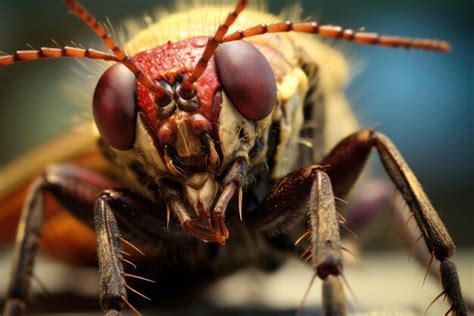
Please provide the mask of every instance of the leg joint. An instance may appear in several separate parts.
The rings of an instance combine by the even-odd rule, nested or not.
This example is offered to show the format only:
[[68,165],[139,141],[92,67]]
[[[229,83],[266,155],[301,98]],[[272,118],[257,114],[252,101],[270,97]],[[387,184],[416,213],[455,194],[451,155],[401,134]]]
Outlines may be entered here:
[[105,311],[114,310],[121,311],[123,308],[125,303],[123,297],[119,295],[110,293],[101,293],[100,298],[100,302],[101,308]]

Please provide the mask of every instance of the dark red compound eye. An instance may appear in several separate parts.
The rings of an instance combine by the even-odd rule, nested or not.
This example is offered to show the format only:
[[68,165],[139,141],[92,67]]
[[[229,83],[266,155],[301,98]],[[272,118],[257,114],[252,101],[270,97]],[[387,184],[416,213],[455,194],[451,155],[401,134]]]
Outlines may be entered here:
[[241,40],[222,44],[215,53],[215,58],[217,73],[224,90],[232,102],[240,113],[249,120],[258,121],[264,118],[270,114],[276,104],[277,90],[275,77],[269,62],[257,48],[248,42]]
[[95,90],[93,101],[93,113],[96,124],[102,137],[107,144],[119,150],[127,150],[133,147],[135,139],[136,118],[137,114],[136,99],[136,79],[133,73],[125,66],[121,64],[115,64],[105,71],[98,83]]

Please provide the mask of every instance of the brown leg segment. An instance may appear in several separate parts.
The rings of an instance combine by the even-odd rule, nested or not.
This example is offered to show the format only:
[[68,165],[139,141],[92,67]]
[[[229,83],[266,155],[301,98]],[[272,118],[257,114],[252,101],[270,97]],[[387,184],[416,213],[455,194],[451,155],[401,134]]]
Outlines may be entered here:
[[324,171],[316,169],[308,205],[309,211],[311,228],[312,254],[312,263],[318,275],[322,280],[326,279],[330,274],[336,276],[342,273],[342,257],[340,241],[339,228],[336,213],[334,197],[330,180],[328,176]]
[[323,288],[322,292],[323,300],[323,316],[342,316],[346,314],[346,308],[345,299],[341,279],[342,278],[330,275],[323,282]]
[[190,237],[181,231],[181,227],[174,222],[167,229],[163,213],[158,211],[160,206],[124,189],[104,190],[111,187],[117,187],[119,184],[103,175],[94,172],[74,165],[54,165],[47,168],[42,176],[32,183],[23,209],[17,234],[12,275],[2,316],[10,316],[23,315],[26,311],[28,295],[39,238],[45,214],[44,193],[50,193],[72,215],[84,223],[96,228],[100,276],[100,287],[99,291],[102,307],[107,315],[119,315],[124,305],[128,304],[119,243],[120,234],[117,223],[122,224],[121,228],[123,233],[147,240],[177,239],[182,240]]
[[[349,136],[341,141],[320,163],[331,180],[334,190],[334,196],[341,198],[347,195],[357,179],[363,168],[372,149],[376,148],[386,171],[400,192],[409,207],[424,238],[429,251],[440,261],[440,272],[443,289],[451,304],[450,311],[458,315],[467,315],[465,303],[462,296],[455,264],[449,259],[454,252],[455,246],[447,230],[429,201],[420,184],[396,148],[386,136],[369,129],[364,129]],[[322,172],[321,167],[315,166],[302,169],[289,174],[275,186],[257,211],[249,215],[246,222],[255,229],[275,233],[283,230],[293,222],[301,218],[305,205],[313,191],[312,187],[318,170]],[[285,244],[285,248],[292,248],[291,244]]]
[[271,233],[284,231],[288,227],[294,222],[302,218],[307,212],[305,205],[310,195],[311,189],[315,176],[315,171],[322,168],[318,166],[313,167],[309,167],[290,173],[277,184],[272,189],[270,193],[255,212],[248,214],[245,218],[245,222],[254,229],[264,231]]
[[[442,292],[443,295],[447,293],[451,288],[451,291],[456,291],[461,288],[459,284],[449,284],[452,282],[457,282],[457,280],[446,278],[442,281],[440,270],[447,270],[443,275],[454,275],[455,271],[448,271],[456,268],[450,260],[444,260],[445,264],[439,267],[433,264],[434,253],[429,253],[425,243],[416,242],[420,234],[419,230],[415,227],[416,223],[412,222],[413,216],[406,212],[405,204],[400,197],[394,200],[393,206],[395,223],[403,230],[402,240],[407,249],[410,249],[410,255],[414,257],[421,266],[427,268],[423,283],[428,279],[430,274],[435,279],[439,281],[443,284],[443,289],[449,289]],[[469,311],[474,311],[474,303],[471,298],[464,294],[464,302]],[[450,296],[461,296],[463,293],[451,293]],[[460,309],[455,307],[454,306],[454,310]],[[433,304],[437,299],[432,302]]]
[[87,222],[87,214],[92,220],[92,212],[87,213],[87,206],[91,210],[96,197],[103,188],[115,184],[112,180],[88,170],[70,165],[55,165],[46,169],[44,175],[35,180],[31,185],[23,208],[16,239],[15,252],[11,279],[3,312],[5,316],[21,315],[25,313],[26,306],[36,253],[38,248],[38,241],[45,213],[44,206],[44,193],[49,192],[66,206],[75,211],[78,218]]
[[26,300],[28,296],[30,281],[32,276],[35,257],[38,247],[38,239],[42,223],[44,219],[43,204],[43,191],[46,183],[40,178],[33,182],[29,190],[26,202],[21,215],[19,227],[17,233],[13,268],[11,279],[3,312],[4,315],[9,316],[23,315],[26,310]]
[[323,315],[341,316],[346,314],[346,307],[343,289],[340,278],[343,268],[340,234],[331,182],[327,174],[321,170],[316,170],[315,177],[312,186],[308,205],[309,207],[311,228],[312,264],[314,270],[323,281]]
[[308,214],[310,219],[311,245],[307,252],[311,252],[312,268],[323,282],[323,305],[324,315],[345,315],[346,311],[345,299],[340,278],[343,268],[340,236],[340,232],[331,181],[328,175],[321,166],[311,166],[292,173],[288,175],[272,189],[272,191],[263,203],[259,211],[251,214],[246,218],[246,222],[258,230],[269,232],[277,232],[285,229],[293,222],[301,219],[304,214]]
[[100,304],[106,316],[118,315],[122,315],[121,311],[127,301],[126,283],[124,277],[124,271],[122,263],[122,256],[119,241],[121,235],[118,228],[116,219],[111,206],[111,202],[113,191],[104,191],[97,200],[94,206],[94,219],[97,238],[98,253],[99,273],[100,276],[99,287]]
[[415,176],[391,141],[384,135],[369,129],[364,129],[342,140],[323,161],[321,165],[329,165],[327,170],[335,189],[335,195],[341,197],[348,193],[362,168],[372,148],[376,148],[386,171],[400,192],[411,211],[424,238],[429,251],[441,262],[441,278],[445,294],[451,303],[451,311],[458,315],[466,315],[467,313],[464,301],[462,297],[458,277],[454,263],[449,259],[454,253],[455,245],[446,228],[431,204]]

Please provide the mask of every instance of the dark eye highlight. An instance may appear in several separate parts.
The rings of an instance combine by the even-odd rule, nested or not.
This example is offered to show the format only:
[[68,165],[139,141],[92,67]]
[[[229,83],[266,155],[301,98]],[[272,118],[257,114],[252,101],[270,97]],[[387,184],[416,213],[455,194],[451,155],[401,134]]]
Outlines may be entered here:
[[121,64],[115,64],[105,71],[98,83],[95,90],[93,101],[93,113],[96,124],[103,139],[111,146],[120,150],[127,150],[133,147],[135,139],[135,132],[137,111],[136,102],[136,78],[128,68]]
[[276,103],[277,97],[277,88],[274,74],[268,61],[256,47],[244,40],[226,43],[221,45],[215,54],[215,58],[217,73],[224,90],[239,112],[246,118],[250,120],[257,121],[261,120],[269,115],[272,111]]

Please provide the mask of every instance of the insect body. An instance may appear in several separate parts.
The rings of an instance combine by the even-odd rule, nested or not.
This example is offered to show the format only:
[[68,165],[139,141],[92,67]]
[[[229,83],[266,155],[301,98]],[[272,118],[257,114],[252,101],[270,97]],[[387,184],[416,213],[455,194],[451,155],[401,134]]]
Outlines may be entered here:
[[[75,0],[65,0],[66,5],[101,38],[114,54],[76,48],[44,49],[0,57],[0,65],[41,58],[77,57],[114,61],[98,81],[93,98],[94,120],[100,135],[98,146],[102,159],[89,152],[81,153],[83,161],[106,161],[93,170],[75,165],[51,165],[31,184],[20,221],[17,241],[15,263],[4,314],[14,315],[23,313],[40,230],[48,226],[52,219],[45,215],[44,194],[48,193],[77,220],[95,230],[97,245],[87,239],[80,244],[86,249],[97,246],[100,277],[99,295],[102,308],[108,314],[120,313],[126,305],[135,310],[128,300],[127,289],[135,291],[126,283],[121,248],[136,244],[151,252],[147,262],[163,281],[178,276],[190,283],[208,282],[249,264],[263,265],[270,260],[277,262],[284,253],[302,251],[294,242],[301,236],[309,238],[311,263],[316,275],[323,280],[323,298],[326,314],[343,315],[346,309],[340,279],[343,269],[339,231],[339,218],[335,208],[334,197],[344,197],[355,182],[372,148],[377,150],[388,173],[403,195],[414,216],[432,255],[441,262],[441,275],[444,291],[451,303],[451,311],[463,316],[465,311],[454,263],[449,259],[454,251],[454,244],[413,174],[388,138],[370,129],[355,131],[356,122],[345,125],[325,120],[334,111],[351,117],[348,105],[342,95],[344,60],[333,49],[297,33],[310,33],[366,44],[444,51],[450,48],[446,42],[382,36],[311,23],[280,22],[268,25],[260,24],[262,20],[272,20],[271,16],[245,9],[247,1],[240,1],[211,38],[195,33],[185,28],[165,41],[156,40],[156,35],[164,25],[202,15],[191,12],[169,16],[139,33],[127,45],[130,55],[118,46],[102,25]],[[306,137],[314,144],[314,150],[303,150],[297,143],[299,137]],[[67,232],[71,241],[83,238],[75,234],[81,226],[75,221]],[[213,19],[218,9],[210,7],[202,9]],[[57,244],[51,242],[48,247],[57,255]],[[310,131],[303,128],[304,122],[312,122]],[[330,139],[329,134],[340,139],[337,145]]]

